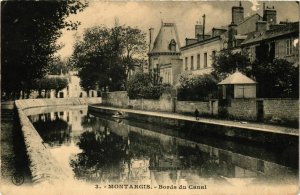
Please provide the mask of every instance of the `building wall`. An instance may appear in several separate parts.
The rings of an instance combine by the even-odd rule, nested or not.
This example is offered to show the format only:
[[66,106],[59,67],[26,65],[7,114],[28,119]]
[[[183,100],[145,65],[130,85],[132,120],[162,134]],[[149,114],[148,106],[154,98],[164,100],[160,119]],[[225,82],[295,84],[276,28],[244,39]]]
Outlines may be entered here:
[[247,34],[247,33],[256,31],[256,22],[260,20],[263,17],[261,17],[257,14],[255,15],[241,23],[236,27],[237,33],[238,34]]
[[234,97],[237,98],[256,98],[256,85],[234,85]]
[[178,71],[178,64],[181,64],[181,59],[180,61],[179,55],[173,55],[161,54],[163,55],[151,56],[149,57],[150,61],[149,70],[152,70],[153,68],[157,68],[157,65],[160,69],[160,75],[162,78],[162,82],[165,83],[174,84],[177,79]]
[[[211,72],[212,70],[212,59],[213,51],[217,52],[216,53],[222,49],[222,44],[220,40],[216,40],[211,42],[186,49],[185,49],[181,51],[182,67],[182,71],[190,71],[194,74],[206,74]],[[200,54],[200,68],[197,67],[197,55]],[[193,56],[193,70],[191,70],[191,56]],[[207,53],[207,59],[206,68],[205,65],[205,59],[204,54]],[[186,58],[187,60],[187,67],[186,64]]]
[[[275,58],[284,59],[285,59],[290,62],[295,63],[299,62],[299,37],[294,37],[292,38],[289,37],[281,39],[275,41]],[[292,48],[289,50],[291,51],[287,51],[288,49],[288,47]],[[298,44],[296,40],[296,39],[298,39]],[[289,44],[291,45],[288,46],[288,43]]]

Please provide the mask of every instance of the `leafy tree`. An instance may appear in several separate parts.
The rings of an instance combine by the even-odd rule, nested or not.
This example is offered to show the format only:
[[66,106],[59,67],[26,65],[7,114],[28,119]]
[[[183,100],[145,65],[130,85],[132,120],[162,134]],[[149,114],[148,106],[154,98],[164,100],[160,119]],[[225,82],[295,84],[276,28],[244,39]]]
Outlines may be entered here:
[[178,88],[178,99],[181,100],[206,100],[213,97],[216,97],[217,93],[217,84],[218,82],[214,76],[208,74],[195,76],[190,74],[182,74],[180,77],[179,82],[180,84]]
[[58,92],[63,89],[67,87],[68,85],[68,80],[65,78],[55,78],[55,82],[56,84],[54,90],[55,88],[55,96],[58,97]]
[[33,87],[33,89],[37,90],[39,94],[38,98],[39,97],[42,98],[42,91],[45,90],[45,96],[47,96],[47,95],[50,90],[55,90],[55,96],[58,97],[58,92],[63,89],[67,87],[68,85],[68,81],[66,78],[48,77],[47,78],[37,79],[34,84]]
[[6,92],[6,94],[14,94],[19,93],[20,90],[25,90],[29,91],[32,87],[33,83],[36,79],[41,78],[45,75],[47,65],[53,56],[53,54],[62,46],[56,44],[56,40],[60,37],[61,33],[60,30],[66,27],[70,30],[76,29],[80,22],[67,21],[67,17],[81,11],[87,6],[87,2],[85,2],[74,0],[68,0],[66,1],[1,1],[1,41],[2,51],[1,55],[2,69],[2,78],[1,82],[2,90]]
[[225,78],[230,74],[231,74],[236,71],[237,68],[240,72],[241,72],[249,76],[250,76],[251,66],[251,64],[249,58],[243,53],[234,53],[230,50],[226,50],[219,53],[219,54],[214,57],[212,66],[213,70],[212,74],[218,78],[219,80],[223,80]]
[[127,85],[127,89],[128,95],[130,99],[136,99],[140,98],[151,99],[158,99],[162,94],[164,92],[170,89],[170,85],[158,83],[159,84],[153,84],[151,77],[148,73],[144,73],[140,72],[135,74],[128,80]]
[[69,61],[63,61],[59,58],[61,57],[53,57],[48,63],[47,67],[46,68],[47,74],[52,75],[57,75],[69,73],[67,72],[72,69],[72,68],[68,62]]
[[86,91],[97,88],[105,91],[108,87],[110,91],[119,90],[124,90],[126,87],[126,80],[130,71],[134,69],[134,66],[139,66],[142,61],[142,55],[145,51],[144,46],[146,49],[145,35],[141,30],[129,27],[117,26],[113,28],[109,28],[102,26],[98,26],[87,29],[84,33],[82,40],[77,40],[75,45],[74,52],[72,56],[72,63],[79,71],[79,76],[81,79],[81,85]]
[[258,83],[258,95],[261,97],[268,97],[295,98],[299,98],[299,66],[294,66],[289,62],[283,59],[275,59],[271,62],[264,61],[264,62],[255,61],[252,66],[252,73]]

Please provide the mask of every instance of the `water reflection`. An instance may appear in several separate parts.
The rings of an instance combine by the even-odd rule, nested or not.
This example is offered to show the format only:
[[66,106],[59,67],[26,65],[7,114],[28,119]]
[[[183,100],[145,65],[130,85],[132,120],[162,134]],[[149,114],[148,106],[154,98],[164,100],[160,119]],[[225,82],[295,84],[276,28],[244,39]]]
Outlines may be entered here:
[[[170,184],[196,185],[200,183],[229,184],[237,178],[248,184],[258,184],[268,182],[278,182],[279,177],[281,182],[297,184],[297,170],[288,166],[297,164],[298,149],[290,150],[286,148],[281,150],[287,151],[295,157],[284,162],[276,152],[257,145],[249,145],[202,137],[197,137],[195,132],[188,131],[184,132],[132,121],[120,120],[116,121],[108,116],[95,116],[88,114],[86,110],[74,110],[33,116],[30,118],[42,137],[52,147],[73,143],[77,150],[70,150],[65,163],[72,172],[76,179],[96,183],[126,183],[159,185]],[[64,149],[64,153],[69,152]]]

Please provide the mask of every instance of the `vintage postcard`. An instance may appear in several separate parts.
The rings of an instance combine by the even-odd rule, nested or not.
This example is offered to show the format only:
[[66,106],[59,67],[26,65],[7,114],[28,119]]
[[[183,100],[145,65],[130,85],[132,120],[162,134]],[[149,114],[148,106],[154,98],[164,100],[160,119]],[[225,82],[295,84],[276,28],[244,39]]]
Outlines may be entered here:
[[299,5],[299,1],[97,1],[80,0],[54,1],[5,1],[1,2],[1,168],[0,195],[25,194],[149,194],[254,195],[292,195],[299,194]]

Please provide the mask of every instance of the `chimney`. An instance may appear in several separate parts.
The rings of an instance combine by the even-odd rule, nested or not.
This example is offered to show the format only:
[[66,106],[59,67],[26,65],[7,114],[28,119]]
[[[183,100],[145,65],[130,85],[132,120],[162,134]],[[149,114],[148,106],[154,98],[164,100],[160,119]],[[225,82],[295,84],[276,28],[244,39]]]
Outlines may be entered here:
[[203,17],[203,30],[202,35],[204,41],[205,38],[205,16],[206,18],[205,14],[201,17]]
[[195,27],[195,38],[199,38],[198,37],[200,34],[202,37],[203,29],[203,25],[199,24],[196,24]]
[[227,31],[224,29],[222,29],[212,28],[212,37],[214,37],[219,36],[225,32]]
[[228,48],[234,47],[234,42],[233,44],[234,40],[234,36],[237,35],[237,28],[236,30],[237,24],[232,23],[229,25],[228,32]]
[[242,5],[240,1],[239,6],[236,6],[232,7],[232,22],[233,24],[237,24],[241,23],[244,19],[244,7],[243,9]]
[[154,42],[153,38],[154,28],[150,28],[149,31],[149,51],[150,53],[153,47],[153,42]]
[[267,29],[267,22],[265,21],[257,21],[256,24],[256,31],[258,32],[262,31],[266,31]]
[[263,11],[263,20],[267,22],[270,26],[271,25],[277,24],[277,13],[273,5],[273,8],[269,8],[267,5],[267,9],[266,7]]

